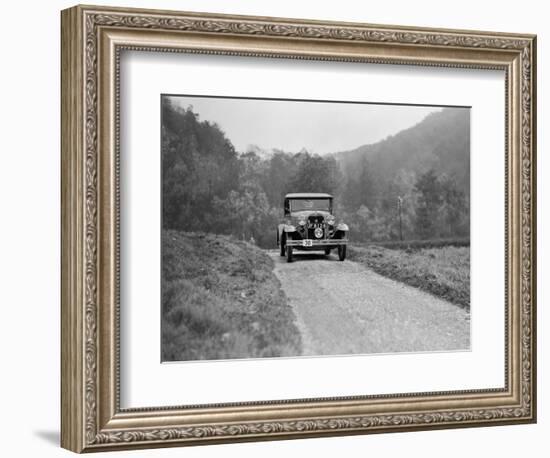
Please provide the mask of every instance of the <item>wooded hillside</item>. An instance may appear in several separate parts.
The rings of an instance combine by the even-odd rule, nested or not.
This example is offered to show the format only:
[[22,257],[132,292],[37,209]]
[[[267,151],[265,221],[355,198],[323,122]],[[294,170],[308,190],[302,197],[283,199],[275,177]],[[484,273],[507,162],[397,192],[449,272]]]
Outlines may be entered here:
[[[419,124],[375,144],[362,146],[354,150],[324,156],[312,155],[304,149],[297,152],[276,150],[263,151],[258,146],[246,152],[237,152],[221,126],[200,119],[191,107],[183,109],[172,105],[169,98],[164,97],[162,105],[162,160],[163,228],[184,231],[200,231],[232,235],[268,248],[275,245],[276,226],[282,215],[283,196],[288,192],[329,192],[336,197],[335,215],[350,225],[352,239],[366,241],[408,239],[426,239],[469,236],[469,109],[447,109],[431,114]],[[401,211],[401,232],[399,228],[399,203]]]
[[341,200],[353,221],[367,239],[383,240],[399,238],[399,205],[401,209],[403,239],[424,239],[448,237],[469,237],[470,157],[470,111],[465,108],[447,108],[429,115],[420,123],[372,145],[364,145],[353,150],[335,154],[345,178]]

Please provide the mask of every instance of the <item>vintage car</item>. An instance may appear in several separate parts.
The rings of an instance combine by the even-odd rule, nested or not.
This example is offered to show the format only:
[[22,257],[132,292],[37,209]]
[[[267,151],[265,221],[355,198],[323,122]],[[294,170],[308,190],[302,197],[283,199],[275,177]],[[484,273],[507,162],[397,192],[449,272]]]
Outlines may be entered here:
[[320,193],[290,193],[284,197],[284,221],[278,225],[277,236],[277,241],[281,256],[286,256],[288,262],[292,262],[294,250],[315,251],[324,251],[325,255],[329,255],[332,249],[337,249],[339,260],[343,261],[346,256],[349,229],[347,225],[337,221],[333,215],[333,198],[330,194]]

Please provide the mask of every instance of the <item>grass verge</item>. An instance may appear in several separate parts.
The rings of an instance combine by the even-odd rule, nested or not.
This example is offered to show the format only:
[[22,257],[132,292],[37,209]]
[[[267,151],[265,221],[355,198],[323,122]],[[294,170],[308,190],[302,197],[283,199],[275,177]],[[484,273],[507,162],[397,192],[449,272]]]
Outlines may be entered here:
[[301,354],[301,336],[295,324],[295,316],[273,272],[272,260],[260,249],[253,245],[220,235],[169,231],[163,231],[162,240],[162,361],[202,360],[263,357],[294,356]]
[[464,308],[469,309],[470,305],[470,252],[469,247],[448,246],[437,248],[426,248],[401,250],[394,248],[390,249],[377,246],[350,247],[350,259],[363,264],[380,274],[428,292]]
[[462,247],[470,247],[470,238],[444,238],[442,239],[420,240],[412,240],[400,241],[396,240],[390,241],[384,241],[364,243],[359,243],[360,246],[371,246],[373,245],[391,249],[407,249],[436,248],[440,248],[449,246]]

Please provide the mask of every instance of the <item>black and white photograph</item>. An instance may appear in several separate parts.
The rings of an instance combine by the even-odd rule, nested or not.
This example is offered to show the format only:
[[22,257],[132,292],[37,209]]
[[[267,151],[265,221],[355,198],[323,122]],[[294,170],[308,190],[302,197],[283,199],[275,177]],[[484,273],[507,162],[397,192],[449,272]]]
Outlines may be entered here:
[[162,278],[161,361],[180,361],[421,352],[462,351],[470,350],[470,108],[333,101],[241,98],[170,94],[161,96],[162,212]]

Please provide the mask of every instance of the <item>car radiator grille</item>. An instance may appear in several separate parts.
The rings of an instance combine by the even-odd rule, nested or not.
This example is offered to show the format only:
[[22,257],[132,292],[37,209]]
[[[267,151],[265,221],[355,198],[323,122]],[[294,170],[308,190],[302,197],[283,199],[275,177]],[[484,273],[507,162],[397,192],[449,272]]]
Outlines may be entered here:
[[[324,221],[322,216],[312,216],[308,219],[306,231],[307,235],[307,238],[312,239],[322,239],[326,238],[327,232],[325,226]],[[315,236],[315,229],[321,228],[324,234],[319,238]]]

